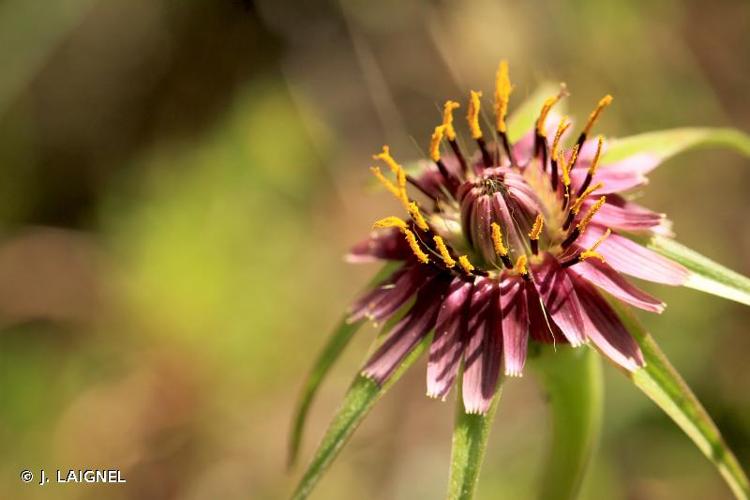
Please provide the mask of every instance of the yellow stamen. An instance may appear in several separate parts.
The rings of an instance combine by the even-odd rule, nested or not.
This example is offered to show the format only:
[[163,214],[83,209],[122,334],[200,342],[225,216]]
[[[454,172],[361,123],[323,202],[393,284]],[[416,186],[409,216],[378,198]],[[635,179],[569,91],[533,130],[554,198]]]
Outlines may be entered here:
[[607,231],[599,238],[596,241],[590,248],[582,252],[579,256],[580,260],[585,260],[589,258],[596,258],[604,262],[606,261],[603,256],[596,251],[596,250],[601,244],[611,233],[611,229],[607,229]]
[[458,262],[461,267],[464,271],[465,273],[470,274],[474,271],[475,268],[471,263],[466,255],[463,255],[458,258]]
[[606,196],[601,196],[593,206],[591,207],[582,220],[578,223],[577,227],[580,233],[583,233],[586,227],[594,216],[604,204],[606,200]]
[[403,193],[402,189],[397,186],[383,175],[379,167],[374,166],[369,169],[380,183],[399,200],[403,202]]
[[499,65],[496,75],[495,100],[496,127],[498,132],[505,133],[507,129],[505,119],[507,114],[509,99],[511,93],[513,89],[509,77],[508,63],[503,59]]
[[610,105],[613,99],[613,97],[609,94],[600,99],[596,107],[590,115],[582,133],[583,135],[588,135],[591,129],[601,113],[603,109]]
[[495,251],[499,256],[506,256],[508,253],[508,248],[504,245],[502,233],[500,226],[497,223],[493,222],[491,224],[491,235]]
[[457,102],[449,100],[445,102],[443,112],[443,120],[442,125],[445,129],[445,135],[448,140],[452,141],[456,139],[456,135],[455,130],[453,126],[453,110],[459,108],[460,104]]
[[518,257],[518,258],[513,269],[517,274],[524,275],[528,274],[528,270],[527,263],[528,261],[526,255],[522,255]]
[[397,184],[395,185],[385,177],[377,166],[370,169],[376,177],[404,206],[408,210],[409,199],[406,190],[406,174],[403,168],[395,160],[391,155],[388,145],[384,145],[381,153],[373,156],[374,159],[383,161],[396,176],[397,180]]
[[603,137],[600,135],[598,139],[597,149],[593,160],[590,166],[588,171],[588,175],[592,177],[594,176],[598,167],[602,148],[603,144]]
[[393,173],[397,174],[402,168],[395,160],[390,153],[389,146],[384,145],[381,154],[373,155],[373,159],[378,160],[383,160]]
[[430,158],[436,162],[440,160],[440,144],[446,132],[446,125],[436,126],[432,135],[430,146]]
[[421,213],[416,202],[408,202],[407,209],[412,218],[419,229],[425,231],[429,229],[428,225]]
[[420,247],[415,235],[408,227],[407,223],[398,217],[390,216],[374,222],[373,229],[379,229],[393,227],[400,229],[408,243],[412,251],[419,261],[425,264],[429,262],[429,257]]
[[479,123],[479,115],[481,103],[479,98],[483,95],[481,91],[471,91],[470,93],[470,98],[467,113],[467,119],[471,134],[473,139],[478,139],[482,138],[482,132]]
[[401,229],[412,251],[419,261],[425,264],[429,262],[429,258],[427,254],[422,251],[413,232],[408,229]]
[[386,228],[395,227],[402,230],[407,229],[407,225],[405,221],[398,217],[394,216],[390,216],[376,221],[373,225],[373,229],[381,229]]
[[562,136],[569,127],[571,123],[569,122],[567,117],[563,117],[560,122],[558,126],[552,146],[551,151],[551,156],[553,159],[557,159],[557,154],[560,141]]
[[538,214],[536,218],[532,228],[529,234],[529,238],[532,240],[538,240],[542,231],[544,224],[544,220],[542,215]]
[[537,133],[542,137],[546,137],[546,133],[544,129],[546,119],[550,111],[555,104],[559,101],[562,96],[562,92],[556,95],[549,98],[544,102],[536,125]]
[[433,239],[435,243],[443,261],[448,268],[452,268],[455,266],[456,262],[451,256],[442,238],[436,235]]
[[586,198],[592,194],[595,191],[603,187],[604,183],[600,182],[591,186],[582,193],[576,200],[570,209],[573,214],[576,215],[578,214],[582,205]]
[[562,175],[563,183],[567,188],[570,184],[570,173],[572,168],[577,160],[579,150],[579,146],[576,144],[573,149],[571,154],[570,161],[566,163],[563,162]]

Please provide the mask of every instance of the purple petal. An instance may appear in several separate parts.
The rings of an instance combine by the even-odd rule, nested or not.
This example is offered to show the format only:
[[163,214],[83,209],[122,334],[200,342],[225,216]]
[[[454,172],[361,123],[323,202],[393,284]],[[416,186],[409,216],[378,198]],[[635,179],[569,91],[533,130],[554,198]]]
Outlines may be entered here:
[[547,254],[545,261],[534,270],[535,283],[540,296],[542,297],[545,309],[555,322],[572,346],[577,347],[585,341],[581,309],[581,306],[576,297],[571,279],[555,258]]
[[425,287],[419,292],[416,303],[412,308],[394,327],[388,337],[367,362],[362,371],[363,375],[381,384],[389,378],[404,359],[434,326],[441,301],[441,295],[446,289],[446,283],[442,280],[434,280],[431,286]]
[[573,272],[609,293],[624,302],[647,311],[659,313],[663,312],[665,304],[647,293],[641,290],[629,282],[619,273],[609,265],[596,259],[587,259],[586,261],[578,263],[569,269]]
[[[618,230],[633,231],[649,231],[653,233],[665,234],[670,232],[668,222],[663,214],[653,212],[634,203],[626,201],[616,195],[609,195],[607,201],[595,215],[593,220],[603,226]],[[581,210],[582,214],[589,210],[596,200],[595,195],[584,202]]]
[[351,324],[367,316],[373,321],[379,321],[387,318],[397,310],[407,301],[426,283],[434,276],[434,272],[425,266],[417,265],[405,265],[400,268],[373,289],[360,298],[352,306],[348,320]]
[[542,300],[532,283],[526,281],[525,285],[527,298],[527,307],[529,319],[529,333],[532,339],[538,342],[553,344],[558,343],[568,343],[567,340],[552,318],[545,313],[542,307]]
[[527,352],[529,329],[529,322],[527,310],[526,283],[521,279],[507,279],[500,290],[499,304],[502,318],[503,349],[504,355],[505,374],[511,376],[521,376],[525,364]]
[[497,286],[490,280],[482,280],[476,286],[471,300],[469,318],[467,346],[464,354],[463,401],[466,412],[483,414],[488,411],[497,386],[502,356],[502,334],[496,306],[497,302]]
[[396,228],[390,228],[390,229],[375,231],[370,234],[368,238],[354,245],[354,246],[345,257],[346,261],[352,263],[364,263],[373,262],[377,260],[406,260],[412,257],[410,249],[404,238]]
[[[688,270],[681,265],[666,258],[620,235],[613,233],[599,246],[598,251],[615,270],[645,280],[664,284],[680,286],[685,283],[689,275]],[[582,248],[587,248],[591,245],[604,233],[605,229],[596,224],[590,224],[583,235],[579,238],[578,243]]]
[[602,353],[615,363],[630,371],[634,371],[645,365],[643,357],[639,346],[624,326],[615,312],[594,288],[583,279],[575,278],[576,292],[583,307],[587,336]]
[[463,342],[465,335],[469,302],[473,285],[469,282],[456,277],[452,283],[447,295],[440,308],[436,323],[434,337],[430,349],[427,373],[427,396],[444,399],[449,392],[455,379],[463,351]]

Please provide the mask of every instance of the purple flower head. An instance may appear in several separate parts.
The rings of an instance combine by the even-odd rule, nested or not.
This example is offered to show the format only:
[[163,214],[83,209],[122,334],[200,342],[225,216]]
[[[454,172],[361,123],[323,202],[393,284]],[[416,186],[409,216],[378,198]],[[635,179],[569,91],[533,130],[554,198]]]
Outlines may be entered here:
[[489,408],[501,370],[508,376],[522,376],[529,342],[568,343],[575,347],[589,342],[609,359],[626,370],[634,371],[644,366],[643,354],[601,292],[640,309],[660,313],[665,305],[629,282],[623,274],[670,285],[682,285],[689,275],[684,267],[632,241],[622,234],[670,234],[666,217],[626,200],[620,193],[645,184],[645,176],[659,160],[643,153],[614,164],[600,164],[608,142],[589,135],[601,112],[613,101],[610,95],[601,99],[570,148],[566,148],[571,121],[553,114],[554,105],[566,95],[564,89],[544,102],[534,129],[512,145],[507,134],[506,119],[511,88],[506,62],[498,70],[494,101],[496,135],[487,139],[479,124],[481,93],[472,91],[468,105],[467,122],[477,149],[472,152],[459,144],[452,117],[459,103],[446,101],[442,124],[435,128],[429,150],[430,158],[416,174],[408,175],[386,147],[376,157],[391,174],[373,166],[373,174],[403,206],[405,217],[390,216],[376,222],[371,237],[355,246],[348,256],[352,262],[383,260],[400,262],[398,269],[353,304],[350,317],[353,322],[366,317],[381,323],[407,308],[366,364],[362,373],[382,385],[410,352],[428,334],[434,331],[427,371],[427,392],[430,397],[445,398],[463,365],[463,403],[468,413],[485,413]]

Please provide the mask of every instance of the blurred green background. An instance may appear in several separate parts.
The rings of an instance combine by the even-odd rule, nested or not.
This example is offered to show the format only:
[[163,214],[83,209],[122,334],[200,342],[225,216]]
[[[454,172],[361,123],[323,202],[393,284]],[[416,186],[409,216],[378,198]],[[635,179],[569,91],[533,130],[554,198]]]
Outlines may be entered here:
[[[605,92],[617,97],[598,128],[613,136],[682,125],[734,126],[750,131],[750,3],[743,1],[475,1],[110,0],[1,1],[0,10],[0,498],[123,499],[274,499],[287,497],[301,470],[285,471],[286,434],[295,398],[315,355],[344,308],[375,268],[343,264],[341,256],[376,218],[393,213],[394,202],[367,187],[370,157],[386,141],[401,160],[421,155],[446,98],[464,98],[470,88],[491,92],[497,60],[508,57],[516,87],[510,109],[544,80],[568,82],[570,110],[582,117]],[[413,369],[375,409],[312,496],[319,499],[441,499],[446,487],[453,406],[425,398],[423,365]],[[608,367],[604,437],[583,497],[621,499],[731,498],[718,473],[679,430],[615,370]],[[670,304],[663,316],[641,316],[717,422],[745,468],[750,462],[750,309],[691,291],[650,287]],[[702,151],[675,158],[654,173],[644,203],[671,216],[682,242],[745,274],[750,274],[750,162],[729,152]],[[548,437],[545,406],[531,376],[506,385],[477,496],[483,499],[532,499]],[[313,408],[302,458],[307,461],[374,335],[370,328],[361,331],[338,364]],[[42,468],[121,468],[127,485],[25,485],[18,472]]]

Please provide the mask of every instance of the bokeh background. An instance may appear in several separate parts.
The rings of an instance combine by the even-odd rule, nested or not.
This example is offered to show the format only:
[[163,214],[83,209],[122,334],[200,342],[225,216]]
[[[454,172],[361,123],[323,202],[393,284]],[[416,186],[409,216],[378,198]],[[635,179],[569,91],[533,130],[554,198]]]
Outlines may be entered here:
[[[494,1],[92,0],[0,1],[0,498],[123,499],[285,499],[302,470],[285,470],[286,435],[296,395],[315,355],[349,301],[375,268],[344,265],[341,258],[348,245],[366,233],[373,219],[393,212],[394,202],[368,187],[369,157],[387,141],[401,160],[421,155],[445,98],[464,98],[470,88],[490,91],[498,59],[509,58],[516,104],[542,81],[566,81],[572,93],[568,105],[581,117],[607,91],[617,97],[598,127],[613,136],[683,125],[735,126],[750,131],[750,3],[743,1]],[[319,499],[441,499],[446,487],[453,405],[424,398],[423,365],[412,370],[375,409],[312,496]],[[585,488],[584,498],[636,499],[731,498],[719,475],[683,434],[615,370],[608,366],[604,438]],[[651,288],[671,304],[663,316],[641,316],[715,419],[746,468],[750,462],[750,309],[688,290]],[[654,173],[644,203],[672,216],[680,241],[744,274],[750,274],[750,162],[728,151],[699,151],[672,159]],[[483,499],[533,499],[548,436],[545,406],[532,376],[506,385],[477,496]],[[307,461],[375,333],[365,328],[346,351],[314,405],[301,459]],[[20,482],[19,471],[100,466],[122,469],[127,485],[36,487]]]

